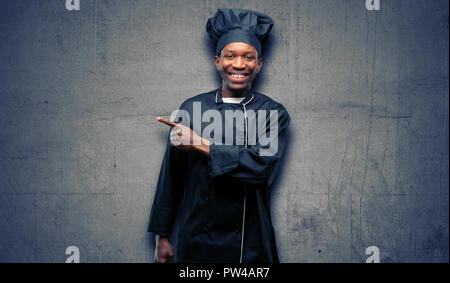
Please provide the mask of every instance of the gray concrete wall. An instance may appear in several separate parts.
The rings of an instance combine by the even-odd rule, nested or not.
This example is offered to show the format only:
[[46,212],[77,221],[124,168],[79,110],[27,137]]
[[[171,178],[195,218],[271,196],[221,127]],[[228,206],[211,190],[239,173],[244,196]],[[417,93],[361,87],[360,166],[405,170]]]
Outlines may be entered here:
[[81,11],[66,11],[64,1],[11,0],[0,3],[0,262],[64,262],[66,247],[73,245],[79,248],[82,262],[151,262],[154,246],[146,230],[168,129],[155,122],[155,115],[169,115],[185,98],[219,87],[210,43],[204,29],[206,21],[218,7],[240,7],[258,10],[274,18],[275,27],[267,45],[263,69],[255,88],[285,105],[292,118],[290,141],[285,162],[272,193],[272,213],[280,256],[282,262],[366,262],[366,247],[378,246],[381,262],[440,262],[449,260],[448,112],[448,7],[448,0],[381,0],[381,11],[366,11],[365,0],[267,0],[262,1],[162,0],[105,1],[81,0]]

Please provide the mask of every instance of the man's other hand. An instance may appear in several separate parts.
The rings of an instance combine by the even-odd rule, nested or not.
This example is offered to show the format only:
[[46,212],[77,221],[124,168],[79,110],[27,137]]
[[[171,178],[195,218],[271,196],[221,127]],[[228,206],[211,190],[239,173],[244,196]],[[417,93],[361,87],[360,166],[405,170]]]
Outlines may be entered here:
[[156,248],[155,262],[158,263],[172,263],[173,261],[174,254],[174,250],[168,239],[169,238],[160,237],[157,243],[156,244]]

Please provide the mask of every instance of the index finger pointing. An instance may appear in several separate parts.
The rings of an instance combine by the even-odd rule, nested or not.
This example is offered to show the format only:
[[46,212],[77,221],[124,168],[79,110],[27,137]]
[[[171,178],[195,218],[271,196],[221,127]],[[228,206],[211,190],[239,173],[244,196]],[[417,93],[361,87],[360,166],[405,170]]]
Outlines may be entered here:
[[156,119],[157,121],[165,124],[171,127],[177,126],[177,123],[171,121],[163,117],[157,117]]

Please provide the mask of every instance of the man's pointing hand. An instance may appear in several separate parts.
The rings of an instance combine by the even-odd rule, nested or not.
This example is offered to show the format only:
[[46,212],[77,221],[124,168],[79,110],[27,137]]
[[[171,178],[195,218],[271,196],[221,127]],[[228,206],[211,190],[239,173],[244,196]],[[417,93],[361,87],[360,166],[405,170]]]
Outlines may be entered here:
[[178,148],[185,150],[196,150],[200,152],[206,156],[206,157],[210,158],[210,150],[209,148],[210,144],[209,140],[203,138],[193,131],[191,128],[178,123],[173,122],[163,117],[157,117],[156,120],[171,127],[171,131],[170,135],[171,145],[175,146]]

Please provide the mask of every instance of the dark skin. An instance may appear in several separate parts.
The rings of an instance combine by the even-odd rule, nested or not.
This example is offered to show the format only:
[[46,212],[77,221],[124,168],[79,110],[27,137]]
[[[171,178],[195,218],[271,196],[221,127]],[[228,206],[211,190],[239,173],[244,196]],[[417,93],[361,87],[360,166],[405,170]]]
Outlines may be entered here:
[[[238,97],[245,97],[251,89],[252,83],[256,77],[261,67],[263,62],[255,48],[247,43],[239,42],[232,42],[224,47],[219,55],[214,57],[214,63],[222,78],[222,86],[221,93],[223,98]],[[184,150],[193,150],[202,153],[206,158],[210,158],[210,144],[209,140],[203,138],[190,128],[180,124],[175,123],[163,117],[157,117],[156,120],[169,126],[175,129],[176,137],[178,142],[177,145],[170,144]],[[156,249],[156,263],[164,263],[173,262],[174,250],[167,237],[160,237]]]

